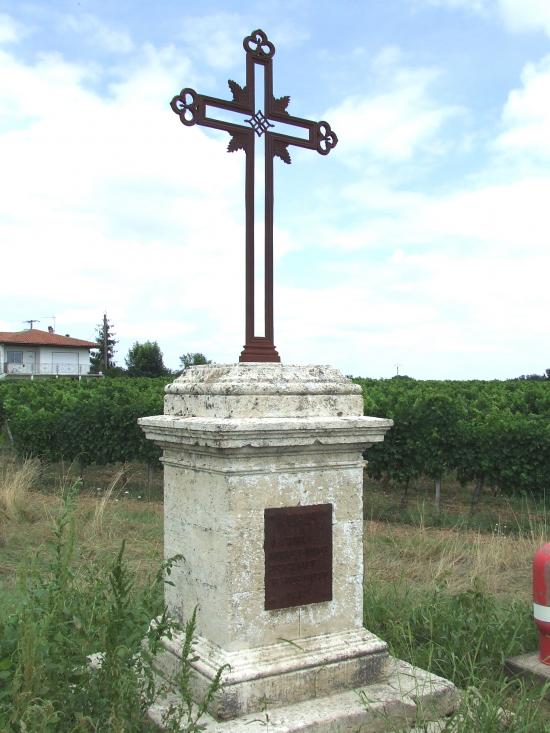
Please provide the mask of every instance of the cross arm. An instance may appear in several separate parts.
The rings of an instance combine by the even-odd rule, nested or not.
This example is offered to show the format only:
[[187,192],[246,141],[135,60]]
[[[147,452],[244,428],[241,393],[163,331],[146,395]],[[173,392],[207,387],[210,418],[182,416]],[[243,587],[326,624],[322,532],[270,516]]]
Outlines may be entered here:
[[[197,124],[216,129],[225,130],[229,132],[250,131],[249,127],[217,119],[207,115],[207,107],[211,107],[244,114],[251,114],[251,105],[247,104],[245,99],[237,100],[223,100],[200,94],[191,88],[183,88],[180,93],[173,98],[170,105],[172,109],[179,117],[183,125],[190,126]],[[238,85],[230,80],[230,84]],[[247,92],[239,87],[242,92]]]
[[[273,137],[274,142],[278,143],[286,148],[289,145],[315,150],[322,155],[327,155],[336,145],[338,141],[337,135],[332,130],[329,124],[324,121],[314,122],[297,118],[289,117],[283,121],[287,124],[299,126],[308,130],[308,137],[304,138],[278,133],[272,133],[268,132],[267,135]],[[271,114],[269,119],[274,119]]]

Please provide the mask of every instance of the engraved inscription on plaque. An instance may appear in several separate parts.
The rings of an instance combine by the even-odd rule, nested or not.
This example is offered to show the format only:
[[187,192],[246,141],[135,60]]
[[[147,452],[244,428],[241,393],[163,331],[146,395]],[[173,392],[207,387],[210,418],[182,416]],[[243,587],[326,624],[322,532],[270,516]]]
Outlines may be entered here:
[[265,610],[272,610],[332,600],[332,504],[278,508],[268,508],[264,510],[265,589]]

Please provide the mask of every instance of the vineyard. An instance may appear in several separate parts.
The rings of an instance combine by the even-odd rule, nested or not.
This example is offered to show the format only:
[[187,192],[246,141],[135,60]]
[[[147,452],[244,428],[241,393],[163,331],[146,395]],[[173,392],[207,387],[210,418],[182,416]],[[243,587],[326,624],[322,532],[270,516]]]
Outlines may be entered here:
[[[550,478],[550,381],[421,381],[400,377],[387,380],[355,379],[363,390],[365,414],[392,418],[395,424],[383,443],[373,446],[368,453],[368,472],[374,479],[386,479],[405,488],[420,477],[432,478],[437,486],[443,476],[455,474],[460,482],[473,482],[475,497],[486,486],[508,493],[544,494]],[[133,461],[156,464],[160,451],[145,438],[136,423],[138,417],[159,414],[163,412],[163,388],[170,378],[111,378],[89,381],[58,380],[5,382],[0,385],[0,421],[19,456],[37,456],[46,462],[78,461],[81,466]]]
[[67,379],[6,382],[0,385],[0,421],[6,425],[7,431],[19,456],[34,456],[48,462],[78,461],[81,466],[136,461],[155,464],[160,456],[160,451],[151,441],[146,441],[137,424],[137,418],[147,415],[163,414],[163,388],[170,378],[107,378],[102,380],[79,381]]
[[484,485],[503,492],[543,495],[550,483],[550,382],[522,380],[498,381],[417,381],[404,377],[387,380],[355,379],[362,387],[366,414],[393,418],[394,426],[382,443],[368,450],[369,474],[374,478],[386,478],[406,488],[410,482],[422,477],[428,477],[438,484],[443,476],[454,473],[461,483],[475,482],[474,499],[480,495]]

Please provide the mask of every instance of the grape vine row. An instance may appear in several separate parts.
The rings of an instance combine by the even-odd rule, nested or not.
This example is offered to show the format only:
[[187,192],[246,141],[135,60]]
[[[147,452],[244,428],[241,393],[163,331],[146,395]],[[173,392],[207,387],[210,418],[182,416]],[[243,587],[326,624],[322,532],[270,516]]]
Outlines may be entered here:
[[[504,492],[544,493],[550,483],[550,381],[417,381],[403,376],[386,380],[355,378],[363,391],[365,414],[393,418],[394,426],[382,443],[372,446],[366,454],[369,474],[374,478],[385,478],[404,486],[423,476],[437,480],[452,472],[463,482],[475,481],[479,486],[490,485]],[[8,421],[15,448],[20,455],[34,455],[49,462],[77,460],[82,464],[105,464],[135,460],[155,464],[160,455],[159,449],[145,438],[136,421],[141,416],[161,414],[163,410],[163,389],[169,378],[108,378],[86,381],[59,380],[7,381],[0,384],[0,423]]]

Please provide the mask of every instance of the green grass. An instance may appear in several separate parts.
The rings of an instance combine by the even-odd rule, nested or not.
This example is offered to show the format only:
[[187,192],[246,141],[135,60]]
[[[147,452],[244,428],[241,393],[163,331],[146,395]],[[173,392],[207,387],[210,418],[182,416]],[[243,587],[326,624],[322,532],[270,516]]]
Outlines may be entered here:
[[[141,733],[153,730],[146,717],[147,708],[163,691],[153,672],[152,660],[163,635],[179,628],[165,617],[162,590],[171,562],[160,564],[155,571],[142,574],[133,569],[125,556],[125,541],[120,542],[118,551],[109,557],[103,552],[85,551],[85,560],[78,547],[78,484],[64,491],[52,519],[50,541],[25,562],[19,573],[10,608],[0,619],[0,730],[9,733]],[[182,666],[174,681],[181,693],[181,704],[174,706],[167,721],[168,730],[196,731],[209,698],[220,685],[216,678],[202,704],[195,708],[190,707],[189,674],[195,625],[193,616],[186,626]],[[101,664],[94,668],[87,663],[87,656],[99,652],[102,656]],[[159,619],[156,625],[149,624],[153,618]]]
[[[143,714],[155,691],[146,654],[136,665],[134,660],[147,633],[150,619],[162,612],[162,504],[131,498],[121,480],[105,472],[101,492],[76,494],[67,482],[50,487],[48,493],[39,493],[40,477],[26,487],[5,491],[10,479],[5,472],[0,491],[0,731],[7,733],[144,733],[150,730]],[[549,730],[550,709],[537,688],[530,689],[503,676],[504,657],[537,649],[530,602],[530,561],[535,548],[548,536],[531,520],[536,514],[534,506],[510,505],[497,497],[487,496],[481,509],[494,511],[505,522],[515,513],[520,519],[515,533],[467,528],[461,524],[431,526],[423,511],[401,523],[399,513],[390,521],[365,521],[365,626],[388,641],[392,654],[454,681],[465,692],[461,709],[449,722],[449,733],[492,733],[501,730],[502,710],[514,713],[507,730],[513,733],[541,733]],[[183,723],[192,732],[198,723],[187,718],[186,700],[189,668],[188,659],[179,677],[183,706],[172,711],[172,730]],[[467,504],[455,486],[456,496],[447,491],[441,513],[456,517]],[[98,673],[85,666],[86,654],[104,650],[107,662]],[[370,505],[380,487],[367,487]],[[149,683],[144,695],[141,684],[144,676]],[[150,634],[151,651],[159,639]],[[427,500],[418,489],[416,499]]]
[[438,516],[425,511],[426,493],[422,489],[411,492],[408,507],[403,508],[387,491],[387,487],[368,485],[366,496],[371,509],[375,501],[393,503],[391,518],[372,512],[379,520],[365,523],[365,593],[364,610],[365,626],[389,643],[391,653],[415,665],[451,680],[464,692],[460,710],[448,722],[448,733],[491,733],[503,730],[503,720],[508,720],[506,730],[516,733],[548,733],[550,729],[550,686],[545,690],[505,676],[503,663],[506,657],[537,650],[538,641],[532,615],[531,586],[531,563],[534,552],[548,537],[545,521],[540,521],[534,506],[526,502],[517,502],[513,507],[501,497],[486,496],[485,503],[503,523],[516,521],[513,532],[498,527],[460,521],[465,502],[449,491],[442,513],[446,521],[438,521]]
[[389,642],[393,654],[444,677],[450,678],[463,689],[471,684],[474,678],[490,680],[501,670],[505,658],[536,648],[537,639],[532,618],[532,606],[524,600],[497,599],[480,589],[473,588],[453,595],[445,588],[419,592],[401,583],[371,585],[365,595],[364,616],[367,627]]
[[458,733],[489,733],[501,731],[503,715],[514,713],[506,729],[515,733],[543,733],[549,730],[550,707],[545,697],[550,691],[528,687],[519,680],[510,680],[504,675],[503,664],[506,657],[536,649],[537,642],[530,604],[522,600],[497,599],[480,589],[472,589],[455,594],[443,589],[417,590],[403,583],[384,583],[379,581],[369,586],[365,594],[364,614],[365,626],[388,642],[392,654],[417,666],[451,680],[465,692],[459,710],[448,723],[448,730]]
[[471,505],[472,486],[462,486],[451,475],[443,480],[441,505],[438,510],[433,499],[433,483],[428,480],[420,480],[410,487],[406,497],[401,486],[385,482],[378,482],[365,475],[364,496],[364,518],[369,519],[417,526],[421,525],[444,528],[456,528],[462,530],[478,530],[482,532],[514,535],[550,533],[550,524],[548,520],[548,505],[545,496],[511,495],[496,495],[486,490],[475,507]]

